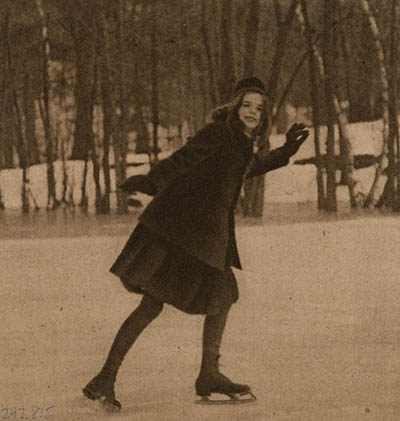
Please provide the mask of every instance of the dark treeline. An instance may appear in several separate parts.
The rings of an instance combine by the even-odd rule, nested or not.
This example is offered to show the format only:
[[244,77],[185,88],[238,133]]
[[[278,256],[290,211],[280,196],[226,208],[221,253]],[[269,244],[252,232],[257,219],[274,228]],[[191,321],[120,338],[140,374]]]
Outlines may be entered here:
[[[3,0],[0,12],[0,85],[0,169],[22,168],[22,208],[27,213],[31,204],[28,171],[30,166],[40,163],[47,165],[48,209],[53,209],[64,203],[74,205],[67,188],[68,176],[65,169],[62,196],[57,198],[53,162],[60,160],[65,164],[69,159],[85,162],[80,205],[87,208],[86,179],[92,176],[96,187],[96,212],[110,213],[110,195],[116,191],[118,212],[125,213],[128,209],[128,199],[115,187],[125,179],[127,153],[131,150],[148,155],[152,164],[158,161],[159,127],[177,127],[171,138],[177,148],[184,143],[182,132],[185,123],[191,135],[205,123],[212,108],[227,101],[235,81],[246,75],[254,75],[265,81],[270,95],[273,125],[278,132],[286,129],[285,106],[309,107],[314,129],[315,157],[313,162],[317,169],[318,205],[320,209],[336,211],[336,171],[340,169],[342,183],[348,186],[351,207],[381,205],[399,208],[399,139],[397,114],[399,37],[397,31],[399,10],[395,0],[71,0]],[[381,154],[373,161],[376,168],[375,180],[368,195],[360,198],[353,175],[355,161],[346,125],[350,122],[378,120],[383,120],[383,146]],[[241,210],[245,215],[262,215],[264,181],[263,177],[246,184]],[[384,194],[377,203],[375,190],[381,175],[388,175]],[[334,125],[339,125],[339,151],[335,150]],[[269,147],[268,137],[259,140],[259,147]],[[320,126],[328,126],[326,139],[320,132]],[[136,132],[134,147],[129,139]],[[338,154],[342,165],[337,166]]]

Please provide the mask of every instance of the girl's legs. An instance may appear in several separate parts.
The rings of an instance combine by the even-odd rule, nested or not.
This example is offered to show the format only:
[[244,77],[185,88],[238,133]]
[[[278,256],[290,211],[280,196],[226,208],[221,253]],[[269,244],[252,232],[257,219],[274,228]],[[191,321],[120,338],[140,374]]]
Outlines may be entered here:
[[115,399],[114,384],[119,369],[125,356],[136,340],[142,332],[161,312],[163,308],[163,303],[151,297],[144,295],[139,305],[125,321],[121,326],[114,340],[105,363],[99,374],[93,378],[83,390],[84,394],[91,399],[102,399],[110,405],[118,409],[121,407],[119,402]]
[[221,393],[228,394],[245,393],[250,391],[249,386],[234,383],[219,372],[218,365],[219,353],[223,335],[225,328],[229,311],[231,306],[230,305],[222,309],[217,315],[207,315],[204,322],[203,335],[203,352],[200,373],[196,381],[196,393],[200,396],[208,396],[212,393]]

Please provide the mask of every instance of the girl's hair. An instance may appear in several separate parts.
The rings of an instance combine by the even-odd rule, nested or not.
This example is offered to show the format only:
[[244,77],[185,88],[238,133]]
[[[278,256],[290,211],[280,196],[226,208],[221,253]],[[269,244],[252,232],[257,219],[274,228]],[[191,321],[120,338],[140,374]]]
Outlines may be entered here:
[[[231,132],[239,131],[237,130],[243,131],[245,126],[243,122],[239,118],[239,110],[242,104],[244,96],[248,93],[253,91],[249,91],[241,93],[241,94],[234,97],[231,102],[223,105],[217,108],[212,112],[211,116],[214,121],[222,121],[226,123]],[[253,136],[258,136],[264,134],[268,130],[270,123],[270,115],[269,104],[267,100],[266,96],[262,95],[263,99],[263,104],[260,121],[260,124],[257,128],[253,134]]]

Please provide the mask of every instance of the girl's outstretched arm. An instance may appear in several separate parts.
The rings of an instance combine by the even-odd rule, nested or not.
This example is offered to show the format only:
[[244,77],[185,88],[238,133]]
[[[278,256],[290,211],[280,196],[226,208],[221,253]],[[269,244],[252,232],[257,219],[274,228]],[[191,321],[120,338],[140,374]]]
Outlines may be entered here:
[[253,162],[247,174],[247,178],[254,177],[279,168],[288,164],[290,157],[296,153],[302,144],[307,138],[309,134],[308,130],[305,130],[305,125],[294,123],[286,135],[286,141],[283,146],[268,152],[261,150],[254,156]]

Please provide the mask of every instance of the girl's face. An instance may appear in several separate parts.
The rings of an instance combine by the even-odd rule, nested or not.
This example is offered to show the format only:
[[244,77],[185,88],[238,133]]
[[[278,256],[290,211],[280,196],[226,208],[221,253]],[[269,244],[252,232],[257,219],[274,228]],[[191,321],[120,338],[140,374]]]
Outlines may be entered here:
[[263,107],[263,98],[261,94],[255,92],[251,92],[244,95],[241,105],[238,112],[239,118],[243,123],[245,127],[245,133],[250,136],[254,131],[260,124]]

